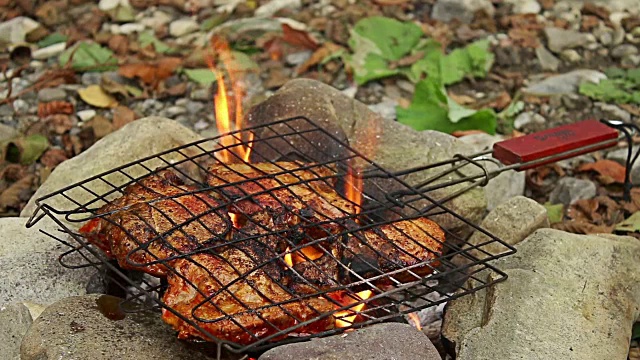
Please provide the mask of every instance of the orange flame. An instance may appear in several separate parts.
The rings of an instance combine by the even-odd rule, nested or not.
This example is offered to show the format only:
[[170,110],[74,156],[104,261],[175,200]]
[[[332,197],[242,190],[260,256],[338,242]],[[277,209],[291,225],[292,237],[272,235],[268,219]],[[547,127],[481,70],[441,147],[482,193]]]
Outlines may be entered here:
[[348,166],[347,173],[345,180],[345,194],[346,198],[355,204],[354,213],[356,214],[360,213],[361,209],[362,199],[363,181],[362,177],[357,174],[354,174],[354,170],[352,166]]
[[296,264],[307,261],[312,261],[317,259],[323,256],[325,253],[317,249],[313,246],[307,246],[290,254],[290,247],[287,248],[284,256],[284,260],[288,267],[292,267]]
[[[211,40],[212,48],[222,63],[228,74],[231,86],[234,95],[233,102],[235,119],[233,129],[230,115],[231,111],[222,69],[217,68],[214,61],[213,56],[207,56],[206,59],[209,67],[215,74],[218,88],[214,100],[216,123],[219,133],[223,135],[235,130],[241,130],[243,127],[243,121],[242,100],[246,92],[243,83],[239,78],[240,72],[232,54],[228,42],[220,37],[214,36]],[[242,134],[222,136],[220,140],[220,145],[224,148],[216,153],[218,160],[225,163],[231,163],[239,157],[242,161],[247,162],[249,161],[253,139],[253,133],[249,133],[245,143],[249,145],[243,145]]]
[[419,316],[414,312],[415,313],[410,313],[406,315],[409,317],[411,325],[412,325],[418,329],[418,330],[422,330],[422,328]]
[[360,292],[359,292],[354,296],[348,296],[345,302],[344,300],[344,305],[359,303],[358,304],[335,313],[336,321],[336,327],[347,327],[352,325],[356,319],[358,313],[362,311],[365,306],[364,300],[367,300],[374,293],[370,290],[365,290]]

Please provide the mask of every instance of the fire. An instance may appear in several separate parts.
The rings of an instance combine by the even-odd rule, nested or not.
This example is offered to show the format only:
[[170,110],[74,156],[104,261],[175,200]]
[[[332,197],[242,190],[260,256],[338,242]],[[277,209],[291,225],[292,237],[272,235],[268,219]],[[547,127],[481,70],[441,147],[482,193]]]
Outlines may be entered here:
[[324,255],[324,252],[317,249],[313,246],[307,246],[291,254],[289,246],[285,251],[284,260],[288,267],[292,267],[296,264],[307,261],[312,261],[317,259]]
[[345,180],[345,194],[346,198],[355,204],[354,215],[360,213],[361,209],[362,199],[363,181],[362,177],[354,173],[354,170],[352,166],[349,166],[347,172]]
[[410,321],[411,324],[419,330],[422,330],[422,328],[419,316],[415,312],[413,313],[408,313],[407,316],[409,317]]
[[[216,67],[215,62],[212,56],[206,58],[209,68],[214,72],[217,82],[217,92],[214,98],[214,104],[217,130],[223,135],[236,130],[241,130],[243,127],[243,120],[242,101],[246,92],[243,83],[240,79],[240,71],[239,71],[227,41],[220,37],[214,36],[211,40],[212,47],[215,53],[227,71],[234,97],[233,100],[235,122],[232,124],[231,118],[231,106],[229,102],[227,90],[224,79],[223,70]],[[220,145],[223,149],[215,154],[218,160],[225,163],[233,163],[238,158],[245,162],[249,161],[253,139],[253,133],[248,133],[247,139],[243,139],[241,134],[222,136],[220,140]]]
[[336,327],[348,327],[352,325],[355,321],[358,314],[360,312],[364,309],[365,305],[364,301],[371,297],[373,293],[371,290],[366,290],[359,292],[354,296],[348,296],[342,301],[344,305],[354,304],[358,303],[358,304],[335,313],[336,321]]

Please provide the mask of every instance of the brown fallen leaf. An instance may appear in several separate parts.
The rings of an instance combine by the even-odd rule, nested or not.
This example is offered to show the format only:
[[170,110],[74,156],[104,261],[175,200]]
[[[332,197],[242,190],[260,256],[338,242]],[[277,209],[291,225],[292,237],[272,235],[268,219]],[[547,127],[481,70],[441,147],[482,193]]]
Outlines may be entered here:
[[45,118],[50,115],[59,114],[64,114],[69,115],[74,113],[74,107],[71,103],[64,101],[51,101],[53,102],[41,103],[38,104],[38,116],[41,118]]
[[447,95],[457,103],[461,105],[465,105],[468,106],[475,103],[476,99],[468,95],[461,94],[461,95],[451,92],[450,91]]
[[104,90],[101,86],[97,85],[91,85],[87,87],[77,90],[78,94],[83,101],[90,105],[101,108],[112,108],[118,105],[117,100],[111,95]]
[[131,122],[133,122],[137,117],[134,111],[127,107],[122,105],[116,107],[113,111],[113,118],[112,122],[114,130],[116,130]]
[[309,33],[305,31],[295,29],[290,26],[286,24],[282,24],[283,36],[283,40],[291,45],[298,46],[312,50],[315,50],[319,48],[319,42]]
[[600,225],[595,225],[587,222],[577,221],[564,221],[566,222],[557,223],[552,225],[552,228],[572,233],[579,234],[607,234],[613,231],[614,226]]
[[74,122],[70,116],[65,114],[56,114],[48,116],[45,120],[47,125],[48,132],[60,135],[72,129],[74,124]]
[[113,35],[115,36],[111,36],[108,42],[108,47],[112,50],[117,54],[120,55],[124,55],[128,52],[129,48],[129,41],[127,37],[123,35]]
[[618,163],[612,160],[608,160],[599,160],[595,162],[591,163],[586,163],[579,166],[578,171],[584,172],[587,171],[596,171],[599,175],[598,180],[602,183],[606,185],[614,183],[624,183],[625,179],[625,167]]
[[95,139],[100,139],[114,131],[114,126],[111,121],[101,115],[97,115],[89,121],[86,125],[87,127],[92,129]]
[[33,187],[34,175],[28,175],[13,183],[0,194],[0,212],[4,212],[9,208],[14,208],[18,209],[22,203],[26,201],[35,190]]
[[310,68],[322,62],[326,57],[344,50],[344,48],[332,42],[326,42],[311,55],[309,59],[308,59],[297,68],[295,70],[295,75],[297,76],[306,72]]
[[478,134],[485,134],[487,133],[481,130],[459,130],[452,132],[452,134],[451,135],[455,137],[461,137],[469,135]]
[[388,6],[401,5],[409,2],[409,0],[374,0],[374,2],[380,5],[384,6]]
[[40,163],[49,168],[52,169],[64,161],[68,159],[64,150],[57,148],[47,150],[40,159]]
[[127,64],[120,66],[118,73],[123,76],[129,78],[140,78],[146,85],[150,85],[155,88],[158,84],[160,82],[171,76],[182,62],[182,59],[174,57],[167,57],[154,62]]

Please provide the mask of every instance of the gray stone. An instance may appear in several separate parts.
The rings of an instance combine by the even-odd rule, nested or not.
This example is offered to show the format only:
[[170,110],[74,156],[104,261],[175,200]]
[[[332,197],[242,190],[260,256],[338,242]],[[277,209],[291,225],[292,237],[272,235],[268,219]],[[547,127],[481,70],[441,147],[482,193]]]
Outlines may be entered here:
[[41,89],[38,93],[38,100],[41,102],[48,102],[58,100],[62,100],[66,99],[67,94],[63,89],[59,88],[43,88],[45,89]]
[[[525,174],[522,172],[517,172],[512,170],[503,172],[496,177],[490,180],[488,184],[484,187],[487,204],[487,210],[491,211],[500,204],[515,196],[523,195],[525,188]],[[479,152],[492,148],[494,143],[505,139],[500,136],[493,136],[486,134],[473,134],[467,136],[461,137],[460,140],[470,145],[474,148],[474,152]],[[497,164],[488,161],[483,164],[489,172],[497,169]]]
[[577,93],[580,84],[587,82],[598,83],[602,80],[607,78],[606,74],[593,70],[581,69],[566,73],[549,77],[537,83],[531,85],[524,89],[523,90],[524,92],[532,95],[545,96],[556,95],[573,94]]
[[[48,307],[29,329],[22,342],[20,355],[22,360],[85,359],[133,359],[137,360],[166,359],[205,359],[209,357],[189,347],[188,343],[178,340],[170,326],[162,322],[160,313],[140,313],[126,314],[118,309],[118,299],[105,295],[86,295],[66,298]],[[119,320],[113,320],[106,317],[105,313],[127,316]]]
[[549,201],[553,204],[557,204],[561,203],[567,205],[571,204],[578,200],[586,199],[590,199],[596,196],[596,186],[592,181],[574,178],[572,177],[563,177],[558,182],[556,186],[550,194],[549,197]]
[[14,127],[2,124],[0,124],[0,143],[4,142],[3,141],[11,139],[18,135],[19,135],[19,133]]
[[563,50],[560,54],[561,59],[567,62],[572,63],[576,63],[581,61],[582,57],[576,50],[572,49],[565,49],[567,50]]
[[97,85],[101,84],[102,78],[102,77],[101,73],[93,72],[86,72],[82,74],[81,79],[81,83],[86,86],[91,85]]
[[[29,201],[20,216],[30,216],[36,208],[35,200],[40,197],[82,180],[139,159],[182,145],[201,139],[199,135],[172,120],[158,117],[148,117],[130,123],[118,130],[104,137],[79,155],[58,165]],[[78,206],[57,196],[49,199],[45,202],[55,208],[70,210]],[[98,194],[103,194],[114,189],[100,180],[84,184]],[[88,192],[78,189],[65,193],[79,201],[88,201],[95,197]],[[125,171],[132,177],[141,176],[148,173],[142,166],[138,165],[129,168]],[[113,184],[122,184],[130,180],[127,176],[115,173],[106,177]],[[151,169],[167,164],[160,160],[153,159],[144,162],[145,166]],[[169,153],[162,158],[172,163],[185,157],[177,153]],[[197,150],[193,148],[188,148],[182,151],[187,155],[195,155]]]
[[542,69],[552,71],[557,71],[561,63],[562,62],[543,46],[536,47],[536,55]]
[[10,360],[20,360],[20,345],[23,337],[26,333],[33,321],[28,308],[21,303],[13,303],[0,307],[0,353],[3,359]]
[[[548,228],[550,225],[545,207],[533,200],[522,196],[516,196],[499,205],[488,214],[482,222],[481,228],[510,245],[515,245],[519,243],[535,231],[542,228]],[[505,246],[494,241],[482,232],[476,231],[469,240],[469,244],[479,247],[483,251],[475,250],[470,251],[480,259],[490,256],[497,255],[510,251]]]
[[529,124],[533,124],[542,125],[546,123],[546,119],[541,115],[537,113],[533,112],[524,112],[519,114],[514,121],[514,128],[520,130]]
[[40,60],[44,60],[58,55],[62,53],[66,48],[66,42],[62,42],[60,43],[54,44],[34,51],[32,54],[33,59]]
[[17,99],[13,101],[13,106],[15,111],[20,114],[26,114],[30,108],[30,106],[28,102],[22,99]]
[[95,117],[97,113],[96,110],[90,109],[85,109],[87,110],[82,110],[77,112],[76,114],[81,121],[88,121]]
[[454,19],[457,19],[465,23],[470,23],[473,19],[475,12],[479,10],[483,10],[488,14],[492,16],[495,10],[491,1],[483,0],[438,0],[432,10],[432,18],[439,21],[448,22]]
[[[507,280],[451,302],[446,309],[442,335],[455,345],[458,360],[479,360],[554,359],[583,360],[626,359],[632,326],[640,314],[640,270],[637,265],[640,261],[640,243],[634,238],[609,235],[595,236],[576,235],[549,229],[540,229],[516,246],[518,251],[515,255],[497,260],[493,264],[510,276]],[[479,273],[478,278],[488,282],[490,275]]]
[[[0,223],[1,232],[0,237],[0,305],[18,301],[27,301],[43,304],[50,304],[62,298],[85,293],[85,284],[93,272],[92,268],[87,268],[74,270],[62,267],[58,261],[58,257],[71,248],[38,231],[41,229],[58,236],[62,236],[51,222],[43,220],[34,228],[26,229],[26,218],[1,218]],[[71,242],[75,241],[66,237]]]
[[[348,143],[367,157],[389,171],[394,172],[429,164],[446,159],[457,153],[472,154],[474,148],[449,135],[433,131],[418,132],[405,125],[392,121],[385,120],[361,103],[349,98],[336,89],[320,82],[307,79],[296,79],[287,83],[272,96],[265,101],[251,108],[246,117],[247,126],[255,126],[269,123],[276,119],[285,119],[298,116],[305,116],[339,139]],[[269,144],[282,152],[299,152],[316,161],[328,161],[335,158],[343,150],[333,141],[328,141],[326,135],[309,142],[305,141],[296,141],[293,145],[283,141]],[[450,201],[447,206],[474,222],[480,220],[486,208],[486,203],[483,189],[476,188]],[[381,179],[371,179],[365,186],[365,191],[376,198],[383,200],[386,193],[400,189],[398,183]],[[255,142],[253,156],[261,155],[256,161],[280,158],[280,154],[275,152],[263,142]],[[421,183],[437,172],[443,172],[442,168],[433,171],[414,172],[399,178],[412,185]],[[434,218],[445,228],[456,231],[467,227],[451,216],[447,215]],[[432,198],[441,199],[466,185],[459,184],[428,193]],[[255,133],[257,139],[269,135],[269,129]],[[277,131],[289,131],[284,125],[272,127]],[[366,168],[369,164],[355,163],[357,168]],[[310,126],[300,122],[294,125],[305,128]],[[413,204],[420,209],[422,202]],[[450,180],[455,178],[459,175],[452,174]]]
[[622,58],[630,55],[634,55],[638,53],[638,47],[634,45],[630,44],[622,44],[615,47],[611,50],[611,56],[614,58]]
[[542,9],[540,4],[535,0],[508,0],[507,3],[513,4],[513,12],[517,14],[538,14]]
[[397,323],[386,323],[371,326],[343,335],[314,339],[310,341],[285,345],[268,350],[258,360],[386,360],[390,359],[399,360],[441,360],[440,355],[428,338],[421,332],[409,325]]
[[629,55],[622,58],[621,63],[622,67],[634,67],[640,65],[640,55],[638,54],[632,54],[634,55]]
[[172,19],[170,15],[162,11],[158,10],[154,11],[151,17],[142,18],[139,22],[149,28],[156,30],[165,25],[169,23]]
[[273,15],[277,12],[283,9],[289,9],[293,10],[298,9],[302,6],[302,0],[280,0],[278,1],[271,1],[264,4],[257,8],[254,13],[254,16],[259,17],[269,17]]
[[590,37],[583,33],[573,30],[569,30],[553,27],[546,27],[544,31],[548,41],[548,46],[551,51],[555,53],[560,53],[562,50],[585,46],[590,42]]
[[301,51],[299,52],[291,53],[285,57],[285,60],[288,65],[296,66],[301,64],[308,60],[310,57],[312,53],[311,51]]
[[616,105],[599,102],[593,103],[608,119],[615,120],[621,120],[627,122],[631,121],[631,114],[627,111],[623,109]]
[[189,34],[195,32],[199,30],[199,26],[197,22],[190,18],[183,18],[171,22],[169,25],[169,33],[174,37],[178,37]]
[[25,42],[27,35],[41,26],[39,23],[32,19],[27,17],[19,16],[4,22],[0,23],[0,43],[5,43],[12,44]]

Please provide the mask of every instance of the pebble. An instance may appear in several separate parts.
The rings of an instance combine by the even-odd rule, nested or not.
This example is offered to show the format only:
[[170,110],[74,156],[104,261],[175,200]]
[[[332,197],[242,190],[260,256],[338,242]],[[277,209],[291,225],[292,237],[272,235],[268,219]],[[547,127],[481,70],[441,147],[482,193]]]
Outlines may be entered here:
[[193,101],[189,101],[184,105],[188,113],[194,115],[200,112],[205,106],[206,105],[201,102]]
[[77,114],[76,114],[81,121],[88,121],[92,119],[92,118],[96,116],[96,111],[92,109],[88,109],[86,110],[78,111]]
[[597,102],[593,104],[609,119],[616,120],[621,120],[627,122],[631,122],[631,114],[627,111],[614,104],[609,104],[601,102]]
[[552,71],[557,71],[561,63],[561,61],[543,46],[539,46],[536,50],[536,55],[542,69]]
[[254,15],[257,17],[269,17],[273,15],[280,10],[285,9],[293,9],[291,10],[299,9],[302,5],[302,0],[280,0],[278,1],[270,1],[259,7],[255,10]]
[[519,114],[514,121],[514,125],[515,129],[520,130],[528,124],[545,124],[546,120],[543,116],[537,113],[533,112],[524,112]]
[[2,104],[1,106],[0,104],[0,116],[11,116],[15,113],[14,112],[10,105],[6,104]]
[[195,20],[188,18],[179,19],[174,21],[170,23],[169,28],[169,32],[171,36],[175,37],[179,37],[199,30],[199,25]]
[[613,34],[611,31],[598,29],[594,31],[594,34],[602,45],[607,46],[611,45],[613,42]]
[[572,63],[576,63],[581,61],[582,57],[576,50],[572,49],[566,49],[561,52],[560,56],[564,61]]
[[156,30],[161,27],[169,23],[173,19],[170,15],[162,11],[154,11],[151,17],[142,18],[139,22],[149,28]]
[[621,65],[624,67],[635,67],[639,65],[640,65],[640,55],[638,54],[632,54],[634,55],[625,56],[621,61]]
[[13,106],[16,112],[22,114],[23,114],[27,113],[30,107],[30,106],[25,100],[19,99],[17,99],[13,101]]
[[40,102],[47,102],[59,100],[64,100],[67,96],[66,92],[62,89],[58,88],[44,88],[39,91],[37,97]]
[[598,83],[602,80],[608,78],[605,74],[594,70],[584,69],[579,69],[563,74],[552,76],[531,85],[522,90],[526,93],[541,96],[568,94],[577,93],[578,87],[581,83],[586,82]]
[[82,74],[81,79],[81,83],[86,86],[93,85],[99,85],[101,82],[101,73],[93,72],[86,72]]
[[592,38],[595,39],[592,34],[586,34],[573,30],[569,30],[553,27],[549,27],[544,29],[545,34],[548,40],[548,46],[551,51],[555,53],[559,53],[566,49],[569,49],[584,46],[591,42]]
[[538,14],[542,9],[540,4],[535,0],[508,0],[509,3],[513,4],[513,13],[520,14]]
[[208,88],[204,88],[194,89],[190,94],[190,98],[194,100],[205,101],[211,101],[212,97],[210,89],[207,87]]
[[549,197],[549,201],[553,204],[557,204],[561,203],[568,206],[578,200],[585,199],[590,199],[596,196],[596,186],[592,181],[588,180],[579,179],[571,177],[563,177],[558,182],[556,186],[550,194]]
[[285,57],[285,60],[288,65],[296,66],[301,64],[308,60],[310,57],[312,53],[311,51],[304,51],[300,52],[297,52],[290,54]]
[[119,26],[119,33],[122,34],[127,35],[144,31],[145,27],[145,25],[140,23],[127,23]]
[[42,48],[41,48],[32,52],[32,58],[38,60],[44,60],[58,55],[62,53],[66,48],[66,42],[63,42],[55,44]]
[[13,360],[14,359],[20,359],[20,344],[23,337],[27,332],[33,321],[28,308],[20,302],[14,302],[0,308],[0,353],[3,359]]
[[4,22],[0,23],[0,43],[22,43],[26,41],[26,35],[42,26],[38,22],[30,18],[22,16],[19,16]]
[[495,11],[495,9],[491,1],[487,0],[438,0],[432,9],[431,17],[435,20],[446,22],[457,19],[464,23],[471,23],[476,12],[480,10],[484,10],[488,14],[492,16]]
[[611,56],[614,58],[622,58],[626,56],[633,55],[637,54],[639,52],[637,46],[630,44],[622,44],[615,47],[611,50]]
[[205,120],[201,119],[200,119],[193,125],[195,130],[198,131],[200,131],[209,128],[211,125],[211,123]]
[[165,113],[167,117],[173,117],[184,114],[187,112],[187,108],[180,106],[172,106],[165,109],[164,112]]

